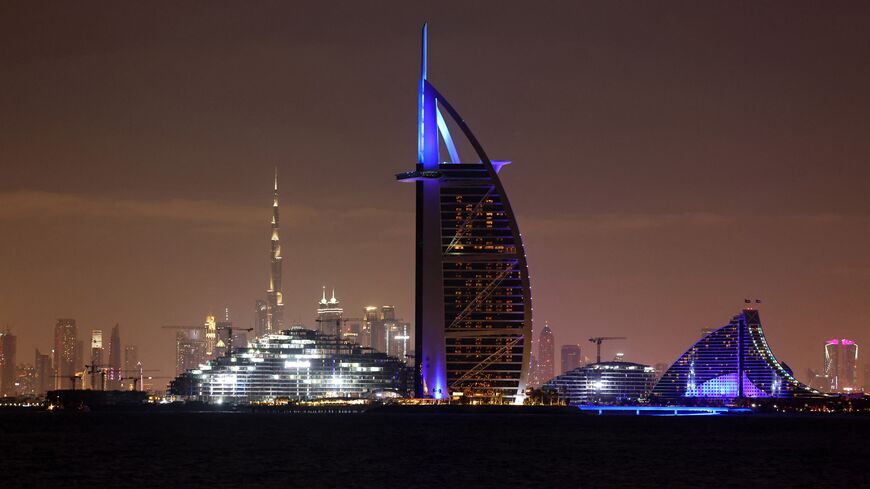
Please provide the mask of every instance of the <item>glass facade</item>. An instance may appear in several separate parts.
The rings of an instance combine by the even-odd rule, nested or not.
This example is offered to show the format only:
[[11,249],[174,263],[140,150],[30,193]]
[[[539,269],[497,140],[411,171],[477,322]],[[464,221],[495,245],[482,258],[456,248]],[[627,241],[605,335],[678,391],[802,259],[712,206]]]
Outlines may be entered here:
[[514,398],[522,375],[526,303],[524,299],[523,274],[517,255],[518,251],[513,236],[513,226],[500,194],[482,164],[442,164],[441,169],[443,175],[441,193],[443,267],[447,382],[451,392],[462,391],[476,396]]
[[601,362],[577,368],[565,374],[556,377],[544,384],[543,389],[558,392],[560,397],[570,405],[605,404],[633,404],[645,398],[655,383],[655,369],[650,366],[627,362]]
[[234,348],[231,354],[213,360],[181,375],[170,384],[170,393],[176,395],[213,403],[244,403],[256,401],[271,401],[281,397],[291,400],[309,400],[329,398],[359,398],[371,396],[379,392],[392,391],[406,395],[410,372],[400,360],[315,331],[298,328],[258,338],[244,348]]
[[822,397],[821,393],[798,381],[788,367],[777,360],[771,351],[763,332],[758,311],[753,309],[745,309],[731,320],[729,324],[714,330],[696,343],[675,362],[664,374],[654,388],[651,398],[655,400],[668,401],[699,399],[727,401],[736,398],[761,398]]

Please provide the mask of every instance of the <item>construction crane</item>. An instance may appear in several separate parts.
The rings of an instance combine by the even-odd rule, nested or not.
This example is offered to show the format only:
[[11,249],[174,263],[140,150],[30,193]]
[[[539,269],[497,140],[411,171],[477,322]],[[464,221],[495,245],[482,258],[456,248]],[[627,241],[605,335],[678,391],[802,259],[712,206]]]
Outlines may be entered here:
[[191,325],[164,325],[163,324],[162,329],[183,329],[187,330],[194,329],[204,329],[206,328],[202,325],[197,326]]
[[220,326],[216,327],[216,330],[227,330],[227,342],[226,355],[229,356],[232,351],[233,345],[233,330],[250,332],[254,330],[254,328],[235,328],[231,325],[226,326]]
[[[123,380],[133,380],[133,383],[131,384],[132,390],[138,390],[136,387],[137,381],[141,384],[145,372],[158,372],[161,370],[155,369],[142,369],[140,364],[140,368],[134,369],[129,369],[121,370],[122,377],[117,380],[123,384]],[[131,375],[132,371],[135,375]],[[129,375],[131,376],[123,376],[124,375]]]
[[67,375],[57,375],[52,378],[62,378],[69,379],[71,383],[72,390],[75,391],[76,389],[76,380],[81,381],[82,379],[82,373],[73,373],[75,374]]
[[151,380],[156,379],[173,379],[176,377],[160,376],[149,376],[147,377],[133,376],[131,377],[122,377],[118,380],[124,381],[122,380],[133,380],[132,386],[134,391],[140,390],[143,379]]
[[[254,330],[254,328],[242,328],[234,327],[231,325],[226,326],[224,325],[218,325],[215,329],[216,331],[223,330],[227,330],[227,355],[231,352],[233,341],[233,331],[243,331],[250,332]],[[196,330],[205,329],[205,326],[183,325],[163,325],[162,329]]]
[[594,338],[589,338],[589,342],[596,344],[596,363],[601,363],[601,345],[604,340],[624,340],[629,339],[626,337],[592,337]]
[[[319,328],[321,332],[325,334],[323,330],[324,324],[328,325],[335,324],[336,330],[335,336],[337,340],[337,352],[340,353],[342,345],[342,330],[348,322],[357,322],[361,323],[365,321],[361,318],[337,318],[328,320],[322,319],[316,319],[315,322],[319,323]],[[352,340],[351,343],[359,344]],[[360,338],[356,338],[357,342]]]
[[[106,384],[106,378],[107,374],[106,367],[101,365],[85,365],[86,373],[93,375],[99,372],[100,378],[100,390],[105,390]],[[90,389],[96,390],[92,384]]]

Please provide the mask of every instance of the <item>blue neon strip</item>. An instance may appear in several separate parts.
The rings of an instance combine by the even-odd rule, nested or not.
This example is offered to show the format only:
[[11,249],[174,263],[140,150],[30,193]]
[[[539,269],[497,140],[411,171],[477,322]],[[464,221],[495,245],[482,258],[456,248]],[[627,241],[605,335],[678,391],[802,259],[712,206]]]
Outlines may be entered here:
[[459,157],[448,128],[440,110],[436,107],[437,123],[439,131],[444,141],[451,158],[451,162],[455,164],[460,163]]
[[710,407],[688,406],[611,406],[583,405],[577,407],[582,411],[596,412],[599,414],[606,412],[634,412],[638,415],[642,413],[651,414],[674,415],[700,415],[707,414],[712,415],[732,413],[748,413],[753,411],[748,408]]

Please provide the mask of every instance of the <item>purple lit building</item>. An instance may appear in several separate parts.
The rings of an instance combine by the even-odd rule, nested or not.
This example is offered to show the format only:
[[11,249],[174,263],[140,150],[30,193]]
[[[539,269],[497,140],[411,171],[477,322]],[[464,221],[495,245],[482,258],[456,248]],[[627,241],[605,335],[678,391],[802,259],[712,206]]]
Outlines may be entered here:
[[847,339],[831,339],[825,343],[824,375],[830,382],[829,392],[846,393],[859,390],[858,375],[858,346],[854,341]]
[[[507,162],[491,160],[459,114],[427,79],[427,29],[423,27],[422,67],[418,95],[418,156],[415,170],[397,175],[399,181],[413,182],[416,187],[416,358],[415,396],[445,399],[457,392],[481,402],[503,403],[521,402],[528,379],[532,326],[531,289],[525,253],[516,220],[497,173]],[[450,132],[450,126],[458,128],[475,152],[468,160],[461,161]],[[443,143],[450,161],[442,161],[439,147]]]
[[745,308],[726,325],[712,331],[692,346],[667,370],[655,386],[651,395],[652,401],[666,403],[693,400],[724,402],[739,398],[767,398],[824,397],[822,393],[798,381],[788,366],[778,360],[771,351],[763,332],[758,310]]

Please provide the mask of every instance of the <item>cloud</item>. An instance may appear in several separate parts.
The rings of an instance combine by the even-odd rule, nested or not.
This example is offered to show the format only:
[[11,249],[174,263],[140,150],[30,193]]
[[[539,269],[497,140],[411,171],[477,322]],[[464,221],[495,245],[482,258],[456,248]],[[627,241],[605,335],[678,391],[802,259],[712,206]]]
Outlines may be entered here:
[[168,221],[182,221],[218,224],[253,225],[263,220],[266,213],[263,208],[206,200],[190,200],[176,199],[153,201],[98,198],[76,194],[57,193],[37,191],[18,191],[16,192],[0,193],[0,219],[11,220],[38,218],[54,218],[71,217],[75,218],[133,220],[152,219]]
[[[16,221],[38,219],[110,219],[125,222],[143,221],[176,222],[193,224],[197,229],[214,233],[227,233],[257,229],[265,230],[271,216],[271,208],[267,206],[255,206],[212,200],[171,199],[155,200],[110,199],[78,194],[23,190],[19,191],[0,193],[0,221]],[[317,227],[319,223],[339,223],[339,227],[352,222],[368,223],[375,222],[387,229],[391,226],[412,219],[412,213],[375,208],[361,207],[347,210],[335,209],[318,209],[304,206],[282,205],[280,209],[282,227],[298,226]]]
[[819,231],[825,229],[856,229],[870,227],[870,216],[859,214],[825,213],[787,214],[730,214],[707,212],[687,212],[683,213],[632,213],[620,214],[608,213],[573,216],[561,216],[538,218],[533,217],[519,218],[521,228],[526,235],[538,234],[544,236],[559,236],[567,234],[587,236],[615,236],[646,233],[664,230],[704,230],[728,226],[738,230],[750,227],[805,229]]
[[734,221],[736,217],[713,213],[699,212],[681,213],[637,214],[615,214],[611,213],[577,216],[520,219],[524,234],[538,233],[543,234],[577,233],[585,235],[603,235],[635,233],[680,226],[700,227],[726,224]]

